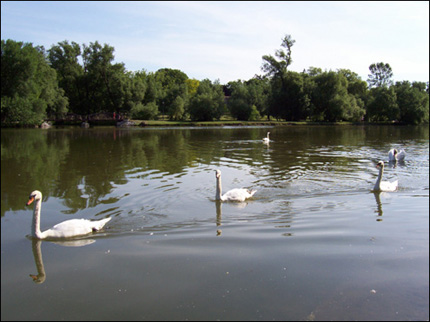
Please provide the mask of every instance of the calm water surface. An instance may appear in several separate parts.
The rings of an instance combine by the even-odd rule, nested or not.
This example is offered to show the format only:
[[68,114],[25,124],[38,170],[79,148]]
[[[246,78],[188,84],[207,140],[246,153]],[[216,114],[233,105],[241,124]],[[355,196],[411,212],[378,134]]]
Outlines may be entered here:
[[[429,127],[357,126],[288,126],[290,127],[127,129],[103,128],[87,129],[1,130],[1,320],[429,320]],[[83,238],[66,242],[34,241],[27,237],[30,233],[32,208],[24,206],[29,194],[35,188],[43,192],[41,228],[44,230],[64,220],[75,218],[97,219],[112,217],[105,230]],[[388,150],[393,147],[404,148],[408,154],[404,163],[386,165],[384,180],[399,180],[399,191],[377,194],[371,193],[377,174],[376,163],[380,160],[388,161]],[[215,201],[215,169],[222,170],[223,191],[238,187],[258,189],[254,198],[245,203],[219,203]],[[262,141],[268,130],[273,141],[267,146]]]

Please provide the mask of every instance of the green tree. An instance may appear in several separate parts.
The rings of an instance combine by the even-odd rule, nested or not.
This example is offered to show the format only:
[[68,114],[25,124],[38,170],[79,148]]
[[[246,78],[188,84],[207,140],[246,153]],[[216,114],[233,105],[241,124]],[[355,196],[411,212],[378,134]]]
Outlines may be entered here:
[[[264,77],[263,78],[256,77],[244,82],[246,86],[248,93],[248,103],[256,108],[259,115],[267,115],[268,103],[268,98],[270,90],[270,83],[268,79]],[[255,112],[252,112],[252,117],[255,117]]]
[[[56,69],[59,76],[59,84],[64,90],[69,99],[72,112],[84,115],[101,112],[115,112],[119,114],[128,114],[136,104],[142,103],[146,89],[146,74],[141,72],[133,73],[125,71],[124,63],[113,63],[114,57],[114,48],[106,44],[102,46],[97,41],[87,46],[84,43],[82,52],[80,46],[74,42],[63,41],[50,48],[48,56],[51,66]],[[83,66],[78,62],[82,58]]]
[[369,95],[369,101],[367,107],[367,116],[369,121],[374,122],[385,122],[398,120],[400,116],[400,111],[397,102],[396,92],[395,92],[393,87],[388,88],[386,87],[377,87],[371,89]]
[[159,96],[160,97],[163,95],[162,90],[162,84],[156,80],[154,73],[148,73],[146,77],[146,89],[143,104],[147,104],[153,101],[156,105],[159,100]]
[[128,92],[127,103],[131,109],[138,104],[142,104],[144,100],[147,87],[147,73],[143,70],[136,72],[127,72],[126,74],[129,80],[129,90]]
[[218,82],[212,83],[210,80],[206,79],[201,81],[197,90],[196,94],[191,99],[189,105],[188,110],[191,120],[198,121],[212,121],[215,119],[219,119],[224,114],[225,110],[224,94],[221,86]]
[[79,62],[79,58],[81,54],[81,47],[75,42],[70,43],[66,40],[58,43],[58,45],[53,45],[48,51],[48,58],[51,66],[56,70],[58,79],[59,85],[64,91],[69,101],[69,110],[75,113],[81,113],[82,109],[82,104],[84,97],[84,93],[82,85],[83,69]]
[[[355,117],[351,117],[353,121],[357,121],[365,115],[365,106],[367,102],[368,98],[368,90],[366,81],[363,81],[360,76],[356,73],[348,69],[339,69],[337,73],[344,75],[348,82],[347,90],[349,94],[353,96],[355,100],[356,108],[353,108],[354,112],[350,115],[354,115],[357,113]],[[351,105],[354,106],[354,103]]]
[[54,69],[48,65],[43,47],[35,47],[30,43],[17,42],[9,39],[9,41],[1,40],[1,121],[2,125],[7,125],[26,124],[30,125],[39,124],[46,118],[48,113],[54,117],[58,117],[66,113],[68,102],[64,95],[64,92],[58,86],[57,75]]
[[304,73],[308,74],[309,76],[314,77],[322,73],[323,72],[321,68],[313,67],[312,66],[308,68],[306,72],[305,70]]
[[170,107],[169,112],[169,116],[171,120],[183,120],[185,117],[185,101],[181,96],[177,96],[174,100]]
[[342,121],[359,121],[365,113],[365,110],[357,104],[357,100],[352,94],[348,93],[348,81],[344,74],[331,71],[319,74],[315,78],[315,85],[312,96],[312,104],[313,108],[312,115],[312,119],[319,121],[327,121],[331,122]]
[[138,103],[134,105],[131,109],[130,113],[132,118],[134,119],[143,120],[152,120],[157,119],[158,113],[159,113],[157,104],[154,102],[150,102],[144,105],[142,103]]
[[256,106],[254,105],[252,105],[251,108],[251,113],[248,119],[250,121],[256,121],[260,119],[261,117],[261,116]]
[[269,86],[267,79],[257,79],[255,77],[247,81],[243,82],[241,80],[230,82],[226,85],[224,90],[226,94],[230,96],[228,103],[228,109],[233,117],[239,120],[255,120],[259,119],[261,114],[265,114],[267,109],[267,98]]
[[197,93],[197,90],[199,86],[199,81],[195,79],[187,79],[185,82],[187,86],[188,91],[188,95],[191,97]]
[[396,93],[398,108],[399,106],[400,114],[399,121],[409,124],[420,124],[429,121],[429,97],[426,92],[426,88],[425,83],[411,83],[407,81],[397,82],[394,87]]
[[304,119],[308,116],[310,103],[309,95],[305,89],[305,82],[302,74],[287,71],[288,67],[292,64],[292,47],[295,42],[288,33],[283,39],[281,45],[285,49],[280,49],[276,51],[275,55],[279,60],[270,55],[263,56],[263,64],[262,69],[271,80],[271,90],[268,101],[268,117],[273,116],[279,119],[283,119],[295,121]]
[[381,63],[374,63],[369,66],[370,74],[368,75],[368,79],[367,81],[369,85],[369,88],[374,87],[384,87],[390,86],[392,83],[391,77],[392,79],[393,74],[391,66],[387,63],[379,62]]
[[188,77],[185,73],[177,69],[164,68],[158,70],[155,74],[155,80],[161,85],[157,101],[161,114],[173,114],[169,111],[173,103],[178,96],[182,96],[182,99],[186,100],[187,91],[186,84]]
[[342,74],[347,79],[348,83],[347,89],[349,93],[353,95],[358,99],[362,100],[364,102],[366,101],[367,91],[367,84],[365,81],[361,80],[360,76],[356,73],[348,69],[340,69],[339,68],[338,73]]
[[248,102],[249,98],[249,94],[247,89],[244,83],[240,80],[235,82],[230,82],[228,85],[231,91],[231,95],[228,103],[228,107],[232,116],[238,120],[242,120],[246,121],[250,118],[252,111],[252,106]]
[[306,119],[309,115],[310,99],[305,87],[305,80],[304,75],[299,73],[290,71],[286,73],[283,83],[276,80],[272,81],[272,94],[269,106],[270,115],[274,116],[279,119],[284,119],[290,121],[298,121]]
[[102,46],[97,41],[88,45],[83,44],[83,56],[85,99],[85,110],[87,114],[96,113],[101,111],[122,113],[127,113],[132,105],[128,100],[131,84],[126,76],[125,68],[123,63],[119,63],[113,64],[114,56],[114,48],[106,44]]
[[280,59],[278,60],[270,55],[266,55],[262,56],[263,62],[262,70],[266,73],[267,76],[272,77],[279,77],[282,82],[288,67],[292,64],[292,49],[291,49],[295,42],[296,41],[292,39],[291,35],[287,34],[282,40],[281,46],[287,50],[279,49],[275,52],[275,56]]

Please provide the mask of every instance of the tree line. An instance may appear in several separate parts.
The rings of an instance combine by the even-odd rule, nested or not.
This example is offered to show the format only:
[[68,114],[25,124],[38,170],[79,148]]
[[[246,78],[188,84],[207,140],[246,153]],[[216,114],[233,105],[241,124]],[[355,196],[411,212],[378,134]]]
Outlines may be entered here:
[[114,62],[114,48],[107,44],[93,43],[80,45],[74,42],[62,41],[47,50],[43,47],[8,39],[1,41],[1,126],[31,125],[40,124],[45,118],[60,120],[68,114],[87,116],[102,112],[140,120],[156,119],[162,115],[172,120],[210,121],[219,119],[226,114],[238,120],[258,120],[262,118],[292,121],[336,122],[340,121],[397,122],[408,124],[420,124],[429,122],[429,83],[404,81],[392,83],[393,72],[389,64],[381,63],[370,64],[367,82],[362,80],[355,72],[347,69],[324,71],[320,68],[311,67],[301,72],[287,70],[292,63],[292,48],[295,42],[289,34],[282,39],[280,50],[276,50],[275,55],[264,55],[261,69],[264,73],[246,81],[238,80],[223,85],[216,81],[191,79],[183,72],[177,69],[163,68],[155,72],[148,72],[143,69],[135,72],[127,71],[124,64]]

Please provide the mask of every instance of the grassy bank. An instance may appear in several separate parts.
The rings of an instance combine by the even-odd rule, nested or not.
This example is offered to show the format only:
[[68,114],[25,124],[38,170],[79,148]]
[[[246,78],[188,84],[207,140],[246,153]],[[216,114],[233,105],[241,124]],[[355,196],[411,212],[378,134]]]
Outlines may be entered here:
[[230,120],[210,121],[206,122],[184,121],[151,120],[147,120],[143,121],[139,120],[132,120],[135,124],[143,126],[153,127],[184,126],[206,127],[213,126],[283,126],[306,125],[355,125],[368,124],[363,122],[359,123],[345,122],[311,122],[303,121],[299,122],[283,121],[240,121]]
[[[269,121],[235,121],[231,120],[209,121],[204,122],[188,121],[171,121],[155,120],[145,121],[133,120],[137,124],[141,124],[145,126],[194,126],[198,127],[217,126],[269,126],[282,125],[286,125],[287,122]],[[299,123],[304,123],[303,121]]]

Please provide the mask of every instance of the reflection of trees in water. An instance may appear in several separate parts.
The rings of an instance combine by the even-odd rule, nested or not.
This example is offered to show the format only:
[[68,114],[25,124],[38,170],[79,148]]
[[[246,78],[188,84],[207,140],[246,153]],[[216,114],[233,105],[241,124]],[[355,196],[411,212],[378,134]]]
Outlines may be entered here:
[[[128,181],[127,176],[133,170],[143,171],[154,170],[169,174],[182,173],[185,167],[211,160],[216,153],[222,154],[222,148],[216,144],[207,144],[207,140],[218,140],[219,136],[202,131],[169,129],[165,130],[155,130],[103,128],[97,129],[53,129],[48,131],[34,130],[16,130],[2,131],[1,141],[2,145],[2,199],[1,210],[2,215],[8,210],[24,209],[21,200],[26,199],[28,193],[35,189],[43,191],[45,196],[59,196],[72,214],[81,209],[95,206],[118,185],[124,184]],[[23,198],[9,198],[10,195],[23,196]],[[8,185],[9,181],[15,184]]]
[[94,128],[90,129],[53,129],[45,131],[38,129],[2,130],[1,140],[2,152],[2,193],[1,214],[8,210],[23,209],[22,199],[14,196],[21,196],[25,199],[29,191],[36,189],[43,191],[46,196],[55,196],[61,198],[72,214],[81,209],[95,206],[101,202],[115,202],[115,200],[103,200],[115,187],[126,183],[130,174],[154,170],[169,174],[182,174],[185,169],[203,164],[207,165],[225,163],[229,166],[238,166],[247,165],[252,167],[253,174],[263,180],[267,177],[284,182],[299,176],[302,171],[330,172],[335,173],[350,172],[353,159],[370,158],[366,151],[361,151],[360,146],[381,148],[380,137],[390,137],[390,140],[423,137],[428,139],[428,127],[358,126],[286,126],[271,129],[273,142],[268,149],[260,140],[267,134],[267,128],[262,128],[144,129]]
[[[66,158],[69,153],[69,138],[60,132],[54,136],[50,131],[36,129],[17,129],[13,130],[2,130],[1,139],[1,182],[1,216],[8,210],[15,210],[25,208],[21,201],[27,199],[29,193],[36,188],[52,192],[56,184],[55,180],[60,177],[61,169],[59,165]],[[22,198],[16,198],[16,196],[22,196]]]

